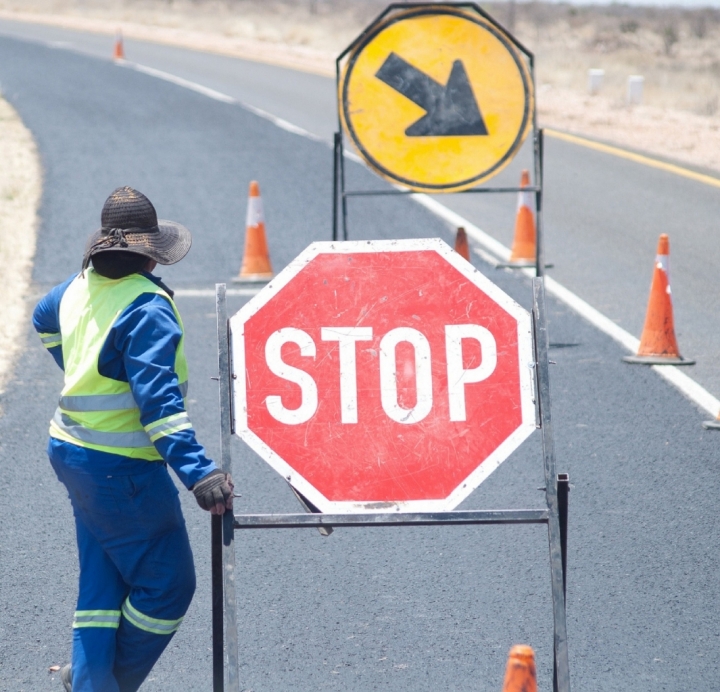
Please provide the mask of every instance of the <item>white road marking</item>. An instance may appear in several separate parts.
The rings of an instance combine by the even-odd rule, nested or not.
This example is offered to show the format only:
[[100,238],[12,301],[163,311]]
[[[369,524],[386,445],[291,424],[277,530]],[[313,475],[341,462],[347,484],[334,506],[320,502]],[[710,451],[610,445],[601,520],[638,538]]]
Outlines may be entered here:
[[270,121],[278,127],[289,132],[317,141],[323,141],[320,137],[304,129],[254,106],[242,102],[235,98],[223,93],[158,69],[124,60],[116,60],[117,65],[129,68],[148,75],[156,77],[204,95],[210,98],[226,103],[236,104],[258,116]]
[[115,60],[116,64],[156,77],[194,91],[213,99],[227,103],[236,103],[236,99],[223,93],[196,83],[160,70],[139,64],[130,62],[123,60]]
[[[464,226],[468,235],[482,248],[473,247],[473,251],[483,259],[494,265],[499,261],[507,261],[510,256],[510,249],[455,212],[424,194],[414,194],[408,196],[454,227]],[[568,289],[550,277],[546,277],[545,283],[548,293],[567,305],[598,329],[612,338],[633,353],[637,352],[639,340],[623,329]],[[320,137],[262,110],[239,101],[227,95],[199,84],[157,69],[125,61],[118,61],[118,65],[125,66],[189,89],[219,101],[236,104],[269,121],[284,130],[315,141],[325,141]],[[651,366],[653,370],[673,385],[698,406],[716,417],[720,409],[720,400],[674,366]],[[205,297],[216,295],[213,289],[186,290],[176,291],[176,295],[186,297]],[[226,295],[254,295],[258,291],[254,289],[229,289]],[[359,160],[359,156],[346,150],[346,155],[353,160]],[[522,270],[528,277],[533,275],[532,270]]]

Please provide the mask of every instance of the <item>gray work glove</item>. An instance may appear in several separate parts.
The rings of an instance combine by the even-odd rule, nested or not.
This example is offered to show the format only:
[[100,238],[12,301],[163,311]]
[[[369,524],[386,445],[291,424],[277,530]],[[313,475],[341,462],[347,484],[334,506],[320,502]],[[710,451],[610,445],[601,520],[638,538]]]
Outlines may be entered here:
[[218,469],[217,469],[195,483],[191,489],[194,494],[198,504],[202,509],[207,510],[214,514],[220,515],[224,514],[225,510],[232,510],[233,504],[233,492],[234,486],[231,476]]

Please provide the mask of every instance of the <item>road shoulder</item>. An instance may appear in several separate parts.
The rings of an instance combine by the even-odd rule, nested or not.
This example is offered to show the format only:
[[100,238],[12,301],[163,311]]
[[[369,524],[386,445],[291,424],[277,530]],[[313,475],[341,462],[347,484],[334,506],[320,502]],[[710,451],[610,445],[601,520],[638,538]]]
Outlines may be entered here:
[[3,299],[0,303],[0,394],[4,389],[13,363],[23,344],[23,327],[28,316],[27,302],[33,259],[35,248],[42,175],[40,161],[32,135],[22,122],[16,111],[0,96],[0,160],[3,164],[0,168],[0,262],[3,285]]

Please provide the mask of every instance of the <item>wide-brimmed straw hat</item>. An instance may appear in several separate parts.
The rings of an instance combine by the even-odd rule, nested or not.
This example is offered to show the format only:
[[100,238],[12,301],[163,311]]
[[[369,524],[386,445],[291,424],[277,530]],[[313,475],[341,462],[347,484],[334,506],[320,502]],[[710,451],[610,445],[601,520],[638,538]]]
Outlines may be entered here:
[[88,265],[91,257],[97,253],[120,250],[140,254],[165,265],[173,264],[181,260],[191,248],[192,240],[189,230],[180,224],[172,221],[158,219],[156,211],[149,199],[139,191],[127,186],[116,189],[107,199],[102,209],[101,218],[102,227],[90,236],[87,243],[83,260],[83,271]]

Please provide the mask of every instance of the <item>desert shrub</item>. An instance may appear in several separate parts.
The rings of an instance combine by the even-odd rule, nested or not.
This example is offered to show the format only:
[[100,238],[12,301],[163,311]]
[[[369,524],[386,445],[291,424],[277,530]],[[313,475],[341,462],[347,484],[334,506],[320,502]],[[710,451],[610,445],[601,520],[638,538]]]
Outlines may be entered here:
[[623,33],[634,33],[638,30],[639,26],[639,22],[634,19],[623,20],[620,24],[620,31]]
[[668,24],[663,27],[661,35],[663,41],[664,51],[667,56],[671,55],[673,47],[679,40],[679,36],[675,25],[671,24]]
[[695,14],[691,20],[690,24],[693,35],[701,39],[707,35],[707,27],[708,23],[706,14],[702,12]]

